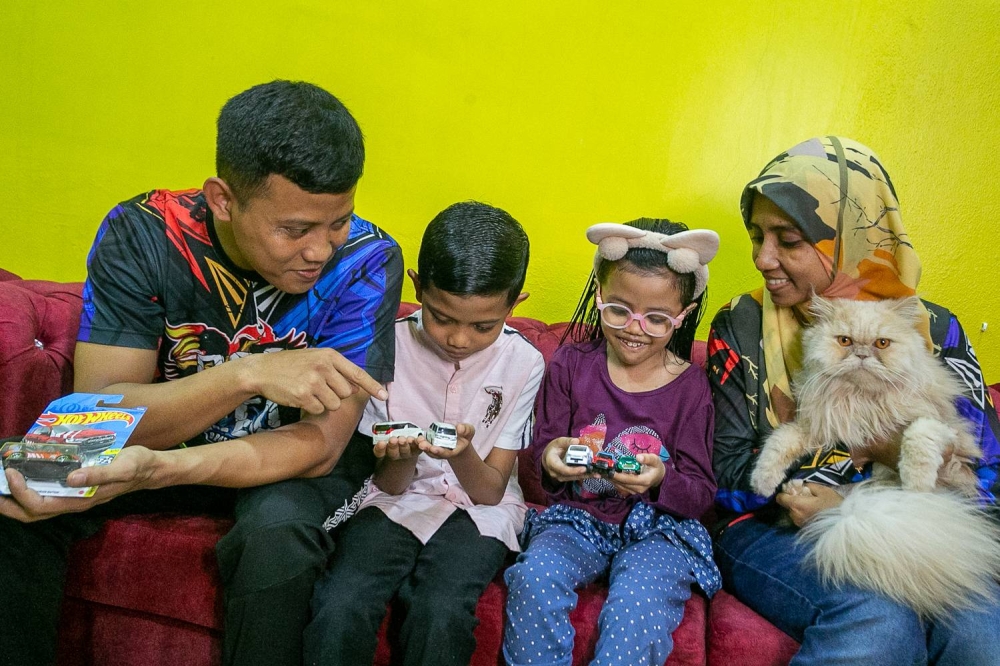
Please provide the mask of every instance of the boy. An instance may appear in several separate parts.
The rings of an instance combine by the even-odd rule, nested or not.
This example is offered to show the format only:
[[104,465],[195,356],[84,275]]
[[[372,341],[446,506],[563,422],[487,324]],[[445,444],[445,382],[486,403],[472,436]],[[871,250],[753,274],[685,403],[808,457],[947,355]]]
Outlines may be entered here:
[[533,402],[545,368],[541,353],[503,321],[529,294],[521,293],[529,255],[529,241],[518,223],[504,211],[477,202],[454,204],[438,215],[425,230],[418,259],[418,272],[408,271],[423,309],[396,323],[396,369],[386,402],[369,401],[358,431],[370,435],[372,424],[387,420],[412,422],[424,428],[436,420],[457,424],[458,442],[454,450],[432,446],[422,437],[398,437],[374,445],[378,460],[373,489],[340,534],[330,568],[315,588],[312,621],[304,633],[306,664],[372,664],[378,631],[389,601],[397,595],[406,612],[400,636],[406,664],[467,664],[475,649],[475,609],[479,596],[500,568],[508,551],[518,551],[517,537],[526,511],[513,471],[518,451],[528,445]]

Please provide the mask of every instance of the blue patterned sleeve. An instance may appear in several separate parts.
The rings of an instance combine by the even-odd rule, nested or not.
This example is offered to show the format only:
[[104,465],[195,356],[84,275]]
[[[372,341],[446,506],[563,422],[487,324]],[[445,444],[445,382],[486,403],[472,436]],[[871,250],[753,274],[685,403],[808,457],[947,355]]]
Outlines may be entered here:
[[356,217],[354,224],[360,228],[360,234],[353,233],[333,274],[317,285],[322,305],[311,317],[309,325],[313,346],[334,348],[351,361],[364,369],[375,379],[383,384],[392,381],[395,351],[394,324],[401,296],[403,266],[400,248],[390,237],[373,225]]
[[947,332],[940,344],[940,358],[960,379],[966,390],[965,395],[958,399],[957,409],[971,424],[971,431],[983,453],[976,470],[980,483],[980,491],[988,502],[995,503],[1000,489],[997,476],[1000,469],[1000,423],[996,409],[984,380],[980,366],[970,342],[957,318],[949,313]]

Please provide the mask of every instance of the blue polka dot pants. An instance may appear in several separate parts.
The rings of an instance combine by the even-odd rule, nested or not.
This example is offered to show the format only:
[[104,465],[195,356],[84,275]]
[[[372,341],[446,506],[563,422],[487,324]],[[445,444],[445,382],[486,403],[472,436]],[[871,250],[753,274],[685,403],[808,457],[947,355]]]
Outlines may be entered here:
[[609,593],[599,618],[599,637],[592,665],[663,666],[673,647],[671,635],[680,623],[695,580],[686,555],[658,532],[630,544],[610,556],[603,554],[571,525],[553,525],[533,537],[528,548],[504,574],[508,588],[507,619],[503,649],[505,659],[510,666],[571,665],[574,633],[568,614],[577,604],[575,589],[595,580],[605,571],[609,571]]

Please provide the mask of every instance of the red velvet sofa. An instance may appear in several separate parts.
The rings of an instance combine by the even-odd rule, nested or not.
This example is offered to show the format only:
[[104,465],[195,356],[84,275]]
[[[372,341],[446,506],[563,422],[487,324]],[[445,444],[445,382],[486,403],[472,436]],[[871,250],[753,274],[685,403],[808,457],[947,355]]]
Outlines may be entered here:
[[[204,516],[158,514],[112,520],[94,537],[76,545],[72,550],[60,627],[59,666],[156,666],[160,665],[213,666],[220,663],[220,594],[214,547],[232,521]],[[0,403],[0,437],[22,434],[50,400],[71,390],[73,349],[80,311],[80,285],[24,280],[0,269],[0,384],[5,398]],[[721,591],[710,603],[697,593],[689,600],[683,622],[674,635],[675,648],[667,663],[673,666],[713,665],[774,666],[787,664],[798,648],[795,642],[731,596]],[[471,662],[474,666],[499,665],[505,591],[500,575],[485,591],[478,607],[477,650]],[[593,584],[582,590],[572,620],[577,633],[573,664],[587,663],[594,651],[597,618],[607,590],[602,584]],[[533,319],[515,318],[510,321],[549,358],[566,324],[548,325]],[[393,651],[393,624],[391,613],[384,626],[375,663],[382,666],[399,662],[399,650]],[[520,466],[520,478],[528,501],[544,502],[538,482],[529,466]],[[697,346],[695,360],[704,363],[704,343]],[[404,304],[402,311],[407,312],[415,306]]]

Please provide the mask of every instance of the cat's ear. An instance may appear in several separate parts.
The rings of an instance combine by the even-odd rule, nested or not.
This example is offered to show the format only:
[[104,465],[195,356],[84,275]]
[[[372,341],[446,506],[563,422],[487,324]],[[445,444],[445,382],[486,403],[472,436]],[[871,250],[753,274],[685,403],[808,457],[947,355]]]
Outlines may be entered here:
[[811,299],[809,309],[812,315],[817,319],[828,319],[833,315],[834,309],[834,301],[831,299],[824,298],[814,293]]
[[892,310],[909,321],[918,322],[922,319],[924,309],[921,300],[915,296],[898,299],[889,302]]

